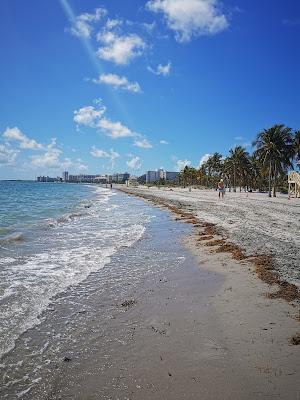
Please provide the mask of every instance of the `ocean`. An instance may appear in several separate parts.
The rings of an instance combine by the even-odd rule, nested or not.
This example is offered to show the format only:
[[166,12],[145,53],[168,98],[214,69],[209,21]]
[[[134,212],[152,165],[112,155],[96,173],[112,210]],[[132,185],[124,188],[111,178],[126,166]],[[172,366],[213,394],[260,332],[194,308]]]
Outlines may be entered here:
[[14,347],[15,340],[27,329],[39,323],[39,316],[48,305],[51,298],[85,279],[93,272],[102,268],[110,261],[110,257],[122,246],[130,246],[141,237],[149,218],[141,208],[131,212],[124,196],[119,196],[109,189],[88,185],[27,182],[9,182],[0,182],[0,300],[1,304],[0,325],[1,332],[0,341],[0,356]]
[[0,182],[0,399],[49,399],[48,394],[59,386],[66,387],[61,374],[68,359],[72,359],[72,365],[76,366],[90,359],[95,349],[103,348],[103,369],[111,362],[107,354],[108,348],[112,347],[112,357],[117,346],[129,343],[132,337],[122,338],[124,326],[122,321],[123,303],[144,296],[143,290],[147,282],[163,282],[164,271],[182,268],[185,263],[194,263],[180,241],[182,236],[190,232],[191,226],[173,220],[168,213],[157,208],[142,200],[117,191],[94,185],[26,182]]

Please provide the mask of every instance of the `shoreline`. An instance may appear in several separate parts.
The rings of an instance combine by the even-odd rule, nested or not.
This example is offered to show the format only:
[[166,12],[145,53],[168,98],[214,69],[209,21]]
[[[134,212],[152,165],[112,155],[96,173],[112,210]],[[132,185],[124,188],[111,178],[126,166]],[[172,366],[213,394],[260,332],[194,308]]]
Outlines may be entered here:
[[[248,261],[232,260],[230,254],[210,252],[210,246],[199,246],[200,230],[205,228],[207,233],[213,233],[210,224],[204,227],[188,213],[172,214],[151,205],[154,214],[159,217],[152,220],[145,235],[131,247],[125,248],[114,256],[111,264],[55,301],[48,317],[42,325],[22,337],[24,344],[31,337],[30,346],[39,357],[41,364],[49,362],[42,380],[36,384],[19,398],[41,400],[73,398],[78,400],[115,399],[146,400],[199,400],[227,400],[231,399],[250,400],[269,398],[293,400],[300,394],[300,367],[299,346],[292,346],[289,341],[291,335],[297,332],[300,324],[288,314],[295,312],[286,301],[268,299],[263,294],[269,285],[258,280],[253,270],[249,271]],[[57,346],[50,341],[49,331],[61,335]],[[104,274],[109,280],[105,283],[103,292],[98,290]],[[11,372],[18,370],[18,365],[10,361]],[[117,283],[118,291],[112,288]],[[115,267],[122,265],[123,271]],[[135,278],[135,270],[140,276]],[[26,363],[31,359],[26,355]]]
[[[184,246],[196,257],[199,268],[215,273],[221,273],[224,277],[224,283],[215,296],[210,299],[210,304],[214,310],[222,333],[222,338],[234,364],[238,359],[239,366],[246,376],[254,378],[255,385],[260,385],[262,378],[264,390],[250,395],[247,390],[239,395],[234,394],[232,398],[251,399],[270,397],[284,399],[293,399],[300,395],[300,346],[294,346],[300,343],[300,326],[299,291],[296,286],[286,283],[273,274],[272,258],[262,255],[246,256],[240,247],[227,241],[225,235],[211,222],[200,221],[190,209],[182,203],[180,208],[176,203],[159,196],[140,192],[136,189],[117,188],[125,193],[142,198],[157,206],[167,210],[172,214],[174,219],[193,225],[193,232],[183,239]],[[225,393],[220,399],[229,398]]]
[[[215,223],[206,220],[198,216],[196,210],[190,208],[191,204],[185,204],[183,200],[179,203],[178,199],[166,198],[163,194],[167,193],[163,191],[147,193],[145,189],[121,187],[120,185],[117,189],[127,194],[142,198],[149,201],[153,204],[169,210],[175,214],[176,218],[192,224],[200,236],[199,241],[205,246],[211,247],[212,252],[223,253],[229,253],[235,260],[247,260],[254,265],[258,277],[264,282],[272,286],[277,286],[278,290],[268,295],[272,298],[284,299],[290,302],[295,300],[300,306],[300,281],[298,286],[281,277],[276,268],[275,254],[266,253],[253,250],[249,252],[246,245],[242,246],[240,243],[234,242],[229,238],[229,232],[225,229],[220,227]],[[299,311],[299,321],[300,319],[300,309]],[[188,197],[184,200],[188,201]],[[300,254],[300,246],[299,248],[299,256]]]

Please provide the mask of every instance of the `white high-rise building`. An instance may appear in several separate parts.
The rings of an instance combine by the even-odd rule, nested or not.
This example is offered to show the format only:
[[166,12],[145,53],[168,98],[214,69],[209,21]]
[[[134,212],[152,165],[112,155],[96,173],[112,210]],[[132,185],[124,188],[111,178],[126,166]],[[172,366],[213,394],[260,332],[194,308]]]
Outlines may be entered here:
[[64,171],[62,174],[63,181],[67,182],[69,179],[69,175],[68,171]]

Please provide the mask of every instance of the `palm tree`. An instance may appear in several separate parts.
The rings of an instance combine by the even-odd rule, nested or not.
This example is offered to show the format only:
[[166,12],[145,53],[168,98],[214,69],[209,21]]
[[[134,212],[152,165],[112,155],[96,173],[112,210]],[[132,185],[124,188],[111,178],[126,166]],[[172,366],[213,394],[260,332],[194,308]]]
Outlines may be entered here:
[[207,172],[207,186],[211,185],[215,185],[217,183],[218,179],[221,174],[223,170],[223,162],[222,160],[223,158],[221,154],[217,152],[214,153],[214,154],[210,156],[206,162],[205,161],[204,166]]
[[180,181],[182,182],[184,186],[191,185],[197,183],[198,171],[193,167],[185,166],[183,170],[180,172],[179,177]]
[[293,148],[294,146],[294,152],[295,158],[298,163],[300,169],[300,130],[299,130],[295,132],[294,139]]
[[273,195],[276,196],[276,178],[281,174],[285,173],[289,167],[293,167],[291,161],[293,157],[293,137],[291,128],[286,127],[283,125],[275,125],[272,127],[264,130],[258,134],[256,139],[253,144],[256,148],[255,154],[261,162],[264,169],[268,171],[269,191],[268,195],[271,197],[272,178],[274,183],[274,190]]
[[249,158],[249,154],[246,149],[241,146],[237,146],[234,148],[229,150],[229,155],[225,161],[224,166],[224,170],[227,175],[229,179],[233,184],[234,191],[236,191],[236,186],[238,182],[241,190],[241,186],[247,187],[248,181],[251,171],[251,164]]

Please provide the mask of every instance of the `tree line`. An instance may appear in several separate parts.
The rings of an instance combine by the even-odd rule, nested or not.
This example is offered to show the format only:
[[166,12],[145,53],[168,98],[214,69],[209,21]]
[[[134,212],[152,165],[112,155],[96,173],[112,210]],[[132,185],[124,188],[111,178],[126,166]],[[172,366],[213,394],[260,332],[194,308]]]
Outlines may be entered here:
[[237,146],[229,150],[229,154],[225,157],[221,154],[217,152],[211,155],[198,169],[187,166],[179,173],[179,181],[183,186],[192,185],[199,185],[210,188],[216,188],[221,177],[230,191],[243,190],[257,190],[264,191],[268,190],[269,197],[276,196],[277,189],[286,190],[287,186],[287,175],[289,170],[294,168],[295,163],[300,162],[300,130],[296,131],[282,124],[278,124],[259,132],[252,144],[254,150],[251,154],[242,146]]

